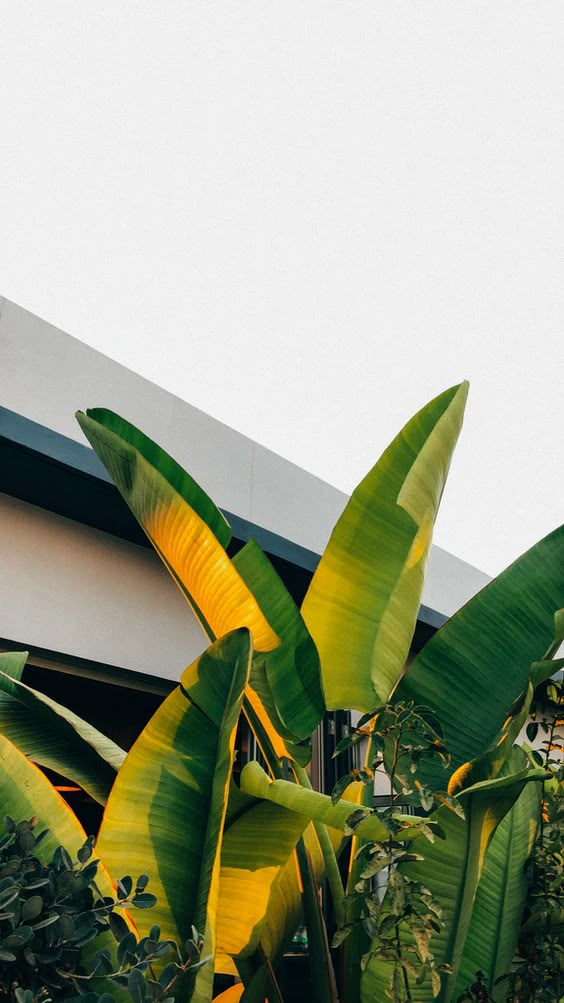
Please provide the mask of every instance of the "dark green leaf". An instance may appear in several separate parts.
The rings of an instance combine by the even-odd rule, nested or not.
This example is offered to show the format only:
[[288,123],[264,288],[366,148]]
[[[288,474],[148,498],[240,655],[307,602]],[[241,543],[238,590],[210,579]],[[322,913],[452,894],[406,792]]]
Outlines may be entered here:
[[158,980],[161,986],[165,988],[175,979],[178,974],[179,970],[178,966],[174,963],[168,963],[163,970],[160,975]]
[[129,974],[127,986],[130,994],[135,1003],[145,1003],[146,991],[146,985],[144,977],[137,967],[132,969]]
[[117,881],[117,891],[118,899],[122,900],[128,897],[131,892],[133,885],[132,879],[130,876],[126,876]]
[[131,900],[132,905],[140,909],[152,908],[157,902],[156,896],[148,893],[135,894]]
[[28,900],[23,903],[22,910],[22,919],[27,921],[35,919],[41,912],[43,908],[43,898],[39,895],[32,895]]
[[35,837],[32,831],[23,831],[20,836],[19,841],[21,849],[26,853],[30,852],[34,849],[35,845]]
[[72,870],[73,866],[72,860],[69,854],[65,848],[60,845],[55,852],[54,858],[53,858],[56,869],[60,871]]
[[130,933],[129,928],[120,913],[112,912],[109,918],[109,923],[112,933],[117,941],[119,942]]
[[127,952],[134,952],[137,945],[137,940],[135,936],[131,931],[126,936],[121,939],[117,951],[117,956],[120,966],[123,965]]
[[538,733],[539,727],[538,722],[530,722],[526,728],[526,734],[529,741],[533,742],[536,738]]
[[59,920],[59,915],[55,913],[48,916],[44,918],[38,922],[33,924],[33,930],[36,931],[50,926]]

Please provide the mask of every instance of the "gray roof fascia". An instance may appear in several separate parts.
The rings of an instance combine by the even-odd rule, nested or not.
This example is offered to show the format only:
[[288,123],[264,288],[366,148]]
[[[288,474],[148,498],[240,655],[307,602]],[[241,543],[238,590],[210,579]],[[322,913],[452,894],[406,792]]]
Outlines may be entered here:
[[7,408],[0,406],[0,436],[19,446],[73,469],[107,482],[112,483],[104,467],[92,449]]

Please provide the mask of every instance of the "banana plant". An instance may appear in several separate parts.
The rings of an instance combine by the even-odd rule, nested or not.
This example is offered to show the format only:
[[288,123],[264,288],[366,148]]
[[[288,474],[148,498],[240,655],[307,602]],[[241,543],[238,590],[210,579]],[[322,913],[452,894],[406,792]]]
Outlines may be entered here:
[[[294,762],[296,776],[300,778],[298,749],[324,708],[369,710],[394,694],[433,706],[442,718],[455,768],[477,757],[496,740],[508,709],[525,690],[530,663],[542,651],[554,608],[563,605],[562,530],[537,546],[444,627],[404,676],[404,668],[416,619],[433,524],[463,417],[468,385],[462,384],[438,396],[408,423],[352,496],[333,533],[306,595],[300,616],[258,546],[250,542],[230,565],[221,551],[221,565],[237,571],[240,597],[246,587],[281,643],[256,641],[265,650],[255,654],[245,710],[269,764],[286,753]],[[199,517],[198,532],[214,537],[223,549],[229,541],[222,518],[205,494],[153,443],[117,415],[98,409],[78,416],[81,426],[199,617],[210,638],[216,610],[210,598],[197,598],[189,577],[191,565],[200,568],[198,545],[184,528]],[[512,745],[507,736],[496,759],[498,772]],[[237,598],[239,622],[256,608]],[[492,664],[501,665],[493,690],[489,683]],[[449,720],[449,710],[460,713],[461,727]],[[456,702],[451,699],[453,678],[459,689]],[[173,508],[174,519],[161,514]],[[268,907],[263,929],[269,926]]]
[[364,712],[386,703],[403,673],[415,627],[434,524],[447,476],[453,451],[461,428],[468,390],[466,382],[447,390],[428,404],[409,421],[353,493],[335,527],[310,584],[302,606],[303,615],[320,655],[322,678],[327,709],[354,709]]
[[[368,710],[396,698],[431,705],[443,725],[459,784],[455,794],[470,810],[467,823],[441,808],[444,827],[452,831],[453,857],[464,849],[473,886],[458,882],[449,911],[465,923],[450,923],[448,947],[461,967],[479,874],[488,872],[485,848],[502,816],[496,803],[506,805],[534,775],[519,768],[504,776],[518,716],[527,713],[530,663],[548,648],[552,613],[564,604],[564,531],[558,531],[505,572],[440,631],[404,674],[419,605],[432,530],[464,413],[467,383],[441,393],[408,422],[352,496],[336,526],[299,611],[258,544],[251,541],[232,559],[226,553],[232,531],[210,498],[168,454],[126,420],[104,408],[77,415],[81,427],[197,617],[211,646],[183,675],[180,687],[166,700],[126,757],[81,720],[22,684],[20,666],[0,667],[0,726],[38,762],[76,780],[106,806],[97,848],[111,874],[131,866],[131,849],[149,873],[158,897],[158,920],[164,933],[182,943],[193,924],[204,931],[205,948],[219,972],[241,973],[243,1003],[276,998],[275,964],[298,922],[302,906],[316,930],[319,885],[328,874],[337,914],[344,895],[335,857],[350,815],[360,807],[355,793],[335,808],[327,797],[307,789],[308,739],[327,708]],[[254,731],[271,776],[247,767],[239,790],[231,781],[235,731],[240,709]],[[360,996],[359,942],[347,938],[346,1003],[358,1003]],[[329,955],[319,937],[320,962],[314,982],[317,1000],[335,999]],[[213,966],[210,962],[184,987],[185,997],[201,1003],[211,1000]],[[354,840],[367,838],[382,824],[367,812]],[[368,1000],[375,966],[370,962],[362,995]],[[289,763],[295,783],[282,779],[282,761]],[[428,870],[442,875],[439,850]],[[509,727],[502,729],[509,707],[517,702]],[[355,885],[355,862],[349,876],[349,892]],[[127,847],[122,834],[130,829],[134,837]],[[224,999],[240,998],[237,989]]]
[[[410,421],[352,497],[334,533],[314,579],[302,612],[317,624],[326,623],[335,595],[327,595],[327,578],[335,577],[333,565],[341,572],[344,557],[360,568],[360,586],[350,574],[339,582],[350,581],[353,592],[349,609],[378,601],[368,634],[348,629],[348,650],[359,654],[347,670],[342,702],[327,696],[335,669],[324,667],[334,639],[330,636],[320,668],[317,651],[303,620],[264,555],[252,540],[231,563],[225,551],[230,535],[224,519],[208,497],[162,449],[118,415],[100,408],[76,415],[82,429],[192,607],[209,638],[236,621],[253,629],[256,653],[243,708],[269,764],[285,754],[302,766],[301,744],[320,719],[325,708],[359,706],[353,685],[368,648],[377,642],[378,658],[387,665],[388,690],[395,684],[403,668],[417,614],[433,524],[464,412],[467,383],[441,394]],[[335,858],[325,831],[317,826],[337,908],[344,892],[339,888]],[[372,665],[363,698],[371,707],[377,692],[370,681],[375,670]],[[312,634],[319,648],[319,630]]]

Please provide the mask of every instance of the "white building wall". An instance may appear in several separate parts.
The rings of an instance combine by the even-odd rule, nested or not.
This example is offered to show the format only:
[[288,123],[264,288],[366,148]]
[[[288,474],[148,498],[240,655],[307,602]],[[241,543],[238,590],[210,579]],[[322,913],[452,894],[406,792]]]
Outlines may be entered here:
[[152,551],[4,495],[0,495],[0,553],[2,557],[2,601],[0,605],[0,637],[25,646],[32,646],[176,681],[180,673],[208,644],[189,606],[157,556]]
[[205,489],[218,506],[319,554],[346,501],[346,495],[314,476],[70,336],[5,299],[0,301],[0,405],[86,445],[86,441],[74,417],[75,411],[98,406],[117,411],[165,448]]

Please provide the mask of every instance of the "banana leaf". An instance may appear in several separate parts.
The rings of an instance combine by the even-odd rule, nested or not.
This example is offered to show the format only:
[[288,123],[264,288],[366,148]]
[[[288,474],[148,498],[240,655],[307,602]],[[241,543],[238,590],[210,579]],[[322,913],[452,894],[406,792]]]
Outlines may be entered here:
[[243,709],[249,724],[255,735],[265,759],[269,761],[272,752],[277,759],[286,757],[296,761],[305,766],[311,759],[311,742],[301,743],[300,738],[289,730],[280,717],[271,688],[268,681],[262,653],[257,653],[253,658],[249,683],[247,687]]
[[[191,936],[191,925],[204,932],[203,956],[215,955],[221,843],[234,753],[235,734],[252,655],[252,643],[248,629],[239,628],[213,644],[182,675],[179,687],[160,706],[130,751],[120,771],[104,813],[97,848],[113,873],[120,873],[125,868],[147,872],[158,901],[145,922],[143,914],[138,925],[145,935],[155,922],[161,927],[162,937],[175,939],[181,946]],[[197,972],[194,985],[186,989],[186,998],[202,1003],[212,998],[213,960]]]
[[451,456],[461,428],[468,387],[467,382],[443,392],[410,420],[354,492],[337,523],[302,604],[302,615],[320,654],[326,709],[355,709],[365,712],[387,701],[403,671],[415,627],[434,522],[448,472]]
[[214,998],[214,1003],[239,1003],[244,989],[243,983],[237,983],[225,990]]
[[36,816],[38,820],[38,830],[48,829],[49,833],[42,844],[42,852],[46,855],[53,854],[60,844],[73,856],[86,840],[86,834],[78,820],[68,805],[37,766],[30,761],[24,754],[3,735],[0,735],[0,798],[2,805],[2,812],[17,821],[30,819]]
[[274,804],[263,802],[256,803],[225,830],[221,855],[220,888],[217,919],[217,953],[238,957],[246,957],[254,954],[260,941],[273,888],[308,823],[306,817]]
[[255,541],[251,540],[233,558],[234,565],[256,598],[266,618],[282,641],[281,645],[270,652],[255,657],[264,664],[267,682],[272,694],[272,701],[284,725],[295,739],[308,739],[319,723],[325,710],[321,684],[319,658],[316,648],[297,607],[269,560]]
[[[497,827],[515,802],[526,784],[541,780],[545,775],[543,769],[530,770],[522,763],[527,759],[520,750],[514,750],[507,768],[514,770],[496,779],[481,781],[457,795],[465,810],[465,820],[446,807],[442,807],[431,816],[443,828],[446,838],[425,846],[424,860],[399,866],[402,872],[430,889],[443,909],[445,927],[432,938],[430,947],[437,964],[450,964],[455,972],[453,976],[443,976],[437,1003],[450,1003],[459,969],[487,849]],[[378,999],[385,999],[393,969],[391,964],[372,957],[363,973],[361,998],[364,1003]],[[417,998],[423,1003],[430,1003],[435,998],[430,985],[417,987]]]
[[278,639],[263,615],[256,600],[233,565],[224,548],[224,543],[229,540],[230,532],[222,515],[205,493],[166,453],[123,418],[105,409],[93,409],[84,414],[78,411],[77,419],[83,431],[162,560],[193,609],[209,639],[213,640],[238,627],[246,626],[252,633],[255,650],[268,652],[278,644]]
[[[554,611],[564,606],[564,525],[539,542],[475,596],[434,635],[413,661],[397,689],[395,697],[402,702],[410,700],[429,706],[436,712],[444,731],[444,742],[451,755],[452,771],[473,759],[495,742],[510,708],[528,686],[531,663],[540,657],[554,642]],[[434,762],[421,762],[419,778],[435,790],[444,788],[444,771]]]
[[[303,890],[296,850],[283,868],[278,879],[274,884],[263,926],[257,956],[257,969],[255,978],[248,979],[244,967],[241,973],[245,979],[245,990],[240,1003],[264,1003],[265,995],[265,988],[268,984],[267,974],[264,969],[269,967],[275,970],[285,949],[287,949],[303,915]],[[314,879],[318,888],[322,884],[324,872],[323,858],[314,827],[310,823],[303,833],[303,842],[311,862]],[[341,836],[331,831],[337,846]]]
[[[280,904],[276,904],[279,883],[284,884],[283,872],[288,865],[295,878],[297,874],[293,851],[299,839],[309,827],[309,820],[328,825],[332,848],[339,845],[349,817],[359,809],[357,804],[342,800],[334,807],[330,797],[285,781],[271,781],[256,761],[244,767],[241,777],[241,791],[231,792],[230,806],[234,795],[239,802],[226,824],[221,857],[220,886],[217,926],[218,953],[240,959],[250,957],[258,948],[268,922],[269,910],[278,911],[277,927],[281,922]],[[317,835],[310,833],[304,848],[310,859],[317,878],[322,880],[324,871]],[[389,833],[376,816],[368,815],[358,828],[368,838],[386,838]],[[293,917],[299,909],[299,903],[290,910]],[[222,959],[221,971],[230,971]]]
[[[176,583],[191,606],[208,638],[212,640],[239,626],[248,626],[253,636],[255,654],[269,652],[278,646],[279,638],[266,619],[255,597],[224,548],[230,537],[230,531],[222,515],[202,489],[159,447],[123,418],[103,408],[76,413],[80,426]],[[245,710],[252,727],[257,723],[268,738],[278,757],[287,756],[303,764],[309,760],[309,751],[293,745],[304,736],[291,733],[278,713],[270,686],[265,679],[261,691],[259,673],[267,670],[258,663],[247,688]],[[289,608],[271,600],[290,640],[296,635],[299,639],[299,624],[293,623]],[[248,560],[245,555],[239,560],[249,574]],[[306,667],[306,682],[311,680],[312,667]]]
[[72,712],[44,694],[25,685],[20,680],[28,653],[0,653],[0,731],[27,756],[43,766],[56,771],[78,784],[101,804],[105,804],[117,773],[125,757],[125,752],[95,728]]
[[517,943],[528,887],[525,865],[531,854],[538,826],[540,803],[540,782],[527,785],[496,831],[487,851],[474,905],[454,994],[455,1000],[474,980],[478,969],[486,974],[486,985],[491,995],[502,1003],[506,994],[503,987],[494,988],[495,980],[510,970]]
[[[170,485],[187,503],[210,529],[220,544],[226,549],[232,537],[231,528],[220,510],[202,488],[170,455],[141,431],[111,410],[100,408],[96,408],[87,411],[88,418],[127,442],[134,450],[138,452],[151,467],[155,468]],[[82,428],[81,416],[76,416]]]

